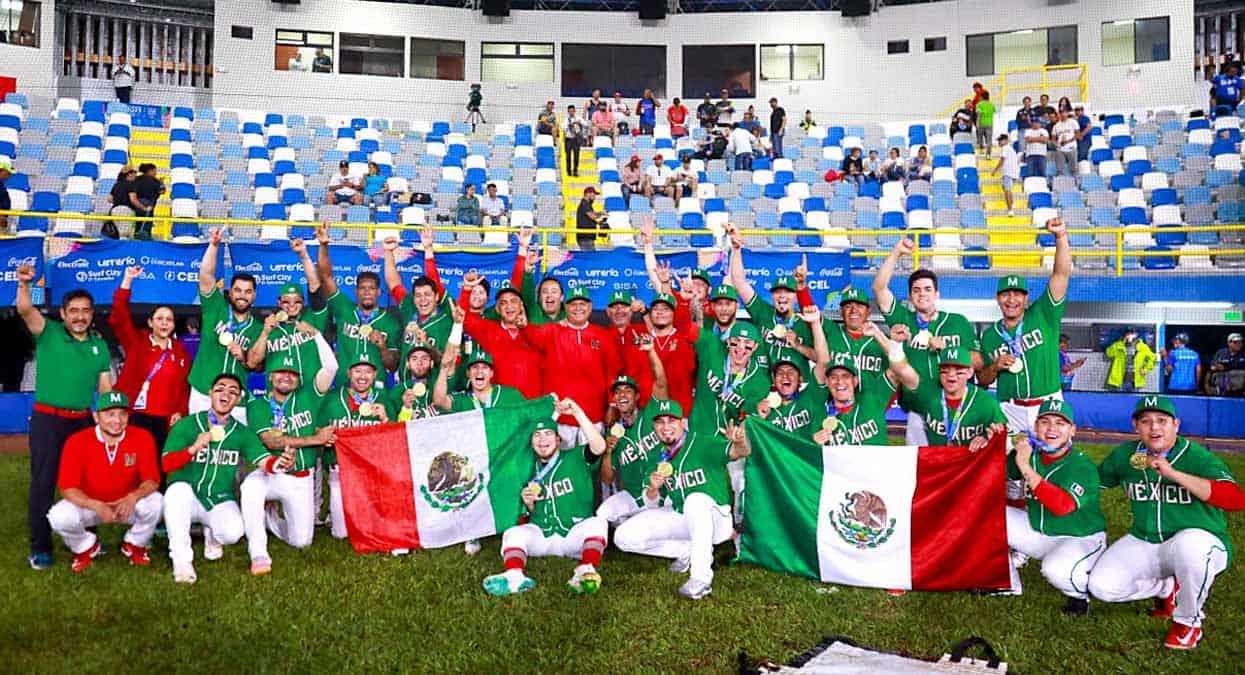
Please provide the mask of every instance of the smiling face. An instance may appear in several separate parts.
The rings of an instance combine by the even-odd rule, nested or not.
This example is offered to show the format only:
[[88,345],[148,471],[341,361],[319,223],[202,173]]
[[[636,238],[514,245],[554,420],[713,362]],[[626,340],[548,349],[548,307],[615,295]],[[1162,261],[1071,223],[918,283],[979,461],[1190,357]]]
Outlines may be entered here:
[[412,295],[412,300],[417,312],[421,316],[426,316],[430,314],[434,311],[436,304],[436,290],[431,284],[422,284],[413,288]]
[[638,393],[635,388],[629,385],[618,385],[613,390],[615,406],[619,413],[625,416],[630,416],[636,409]]
[[304,306],[304,300],[302,295],[288,294],[278,298],[278,307],[287,314],[291,320],[295,320],[300,316]]
[[556,280],[551,279],[547,279],[540,284],[538,292],[539,298],[539,303],[542,311],[551,316],[557,313],[563,299],[563,290]]
[[1133,419],[1133,426],[1144,446],[1152,453],[1160,453],[1171,449],[1175,444],[1180,425],[1179,420],[1165,413],[1157,411],[1145,411]]
[[356,289],[356,293],[359,307],[366,311],[370,311],[376,307],[379,294],[379,287],[375,280],[367,277],[357,280]]
[[212,410],[220,417],[228,415],[237,404],[241,397],[242,389],[233,379],[221,379],[214,383],[209,393]]
[[775,370],[772,378],[774,389],[785,398],[792,396],[799,391],[802,379],[799,370],[793,365],[784,363],[778,366]]
[[686,424],[684,419],[675,417],[668,415],[663,415],[653,420],[653,424],[654,430],[660,442],[665,445],[670,446],[677,442],[684,435]]
[[1053,448],[1063,448],[1071,442],[1076,430],[1076,426],[1060,415],[1054,414],[1048,414],[1040,417],[1035,421],[1034,428],[1036,437]]
[[782,315],[786,315],[793,311],[796,303],[796,292],[781,287],[780,289],[774,289],[771,294],[773,305],[778,314]]
[[663,329],[669,327],[673,323],[674,310],[664,302],[659,302],[653,304],[650,308],[649,316],[654,328]]
[[633,313],[630,305],[620,302],[611,304],[607,308],[606,312],[612,325],[617,328],[624,328],[632,323]]
[[926,278],[922,278],[913,282],[909,290],[910,298],[914,306],[919,313],[925,314],[932,313],[936,311],[939,293],[934,284],[933,280]]
[[566,304],[566,314],[568,322],[578,326],[587,323],[592,311],[592,306],[591,302],[583,299],[576,299]]
[[972,367],[948,364],[939,366],[939,377],[940,383],[947,396],[951,398],[959,398],[963,396],[968,380],[972,374]]
[[1017,321],[1023,316],[1027,303],[1028,294],[1023,291],[1012,289],[1003,291],[996,296],[996,300],[999,307],[1004,318],[1009,321]]
[[292,371],[283,370],[273,371],[270,377],[273,390],[283,395],[289,395],[297,389],[298,385],[298,374]]
[[857,302],[849,302],[841,304],[840,309],[842,319],[846,328],[853,332],[861,332],[869,314],[868,306]]
[[474,363],[468,369],[468,373],[469,383],[473,391],[483,391],[488,389],[492,385],[493,367],[486,363]]
[[361,394],[370,391],[376,378],[376,369],[372,366],[368,364],[356,364],[349,369],[350,386],[353,391]]
[[742,366],[747,364],[756,347],[756,342],[747,338],[730,338],[728,341],[728,348],[731,364],[735,366]]
[[832,368],[827,375],[827,383],[831,396],[835,403],[842,405],[850,404],[854,400],[855,392],[859,379],[845,368]]
[[101,431],[104,436],[115,439],[119,437],[125,432],[128,422],[129,413],[126,408],[116,407],[94,413],[94,418]]
[[542,460],[547,460],[557,453],[559,441],[556,431],[551,429],[543,429],[533,433],[531,437],[531,444],[534,451],[538,458]]
[[167,307],[158,307],[148,319],[148,325],[156,338],[162,340],[169,338],[173,334],[175,327],[175,317],[171,308]]
[[488,291],[481,285],[477,285],[472,288],[469,297],[469,306],[474,311],[482,311],[486,306],[488,299]]
[[60,310],[61,318],[71,334],[77,336],[83,336],[87,334],[93,320],[93,303],[89,298],[79,297],[73,299]]
[[708,296],[711,291],[710,284],[703,279],[697,277],[692,280],[692,290],[694,302],[703,302]]
[[712,306],[714,317],[718,324],[725,326],[730,325],[735,319],[738,309],[738,305],[737,301],[726,298],[719,298],[713,301]]
[[408,371],[413,377],[424,379],[430,375],[433,365],[433,360],[429,353],[421,348],[417,350],[413,350],[408,354],[406,363]]
[[505,292],[498,295],[495,307],[502,320],[508,324],[513,325],[519,319],[522,309],[522,301],[520,297],[512,292]]

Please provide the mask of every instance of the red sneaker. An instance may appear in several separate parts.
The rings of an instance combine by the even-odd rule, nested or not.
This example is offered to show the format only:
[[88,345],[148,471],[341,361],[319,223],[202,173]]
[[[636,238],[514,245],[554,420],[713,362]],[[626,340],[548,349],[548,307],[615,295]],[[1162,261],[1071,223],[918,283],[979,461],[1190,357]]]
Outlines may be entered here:
[[127,542],[122,542],[120,549],[121,553],[128,559],[131,565],[145,567],[150,565],[150,560],[147,548],[134,545]]
[[74,573],[81,573],[91,566],[94,558],[100,554],[101,547],[98,539],[90,548],[83,552],[74,555],[72,562],[71,568]]
[[1194,649],[1203,637],[1203,632],[1200,627],[1194,627],[1175,622],[1174,621],[1164,641],[1164,646],[1170,649],[1181,650],[1190,650]]
[[1179,585],[1178,581],[1174,580],[1173,588],[1170,594],[1164,597],[1155,598],[1154,606],[1149,612],[1149,616],[1159,618],[1169,618],[1173,616],[1176,604],[1176,595],[1179,589]]

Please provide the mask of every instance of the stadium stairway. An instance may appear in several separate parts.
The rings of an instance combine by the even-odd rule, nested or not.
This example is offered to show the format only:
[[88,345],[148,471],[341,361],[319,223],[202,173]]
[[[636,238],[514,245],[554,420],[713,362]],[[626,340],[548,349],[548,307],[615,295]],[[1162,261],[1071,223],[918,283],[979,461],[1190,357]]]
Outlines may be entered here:
[[[1004,249],[1017,246],[1032,246],[1036,239],[1036,234],[1015,232],[1014,228],[1031,224],[1032,216],[1023,194],[1017,185],[1013,195],[1015,207],[1012,216],[1008,215],[1000,175],[993,175],[992,171],[997,163],[997,156],[989,157],[979,151],[977,157],[984,211],[986,215],[987,229],[991,249]],[[1042,263],[1041,255],[1023,254],[995,256],[994,265],[1002,267],[1039,267]]]
[[[571,229],[576,225],[577,210],[584,188],[591,186],[597,187],[599,192],[599,174],[593,148],[585,146],[580,150],[579,177],[571,176],[567,173],[567,157],[564,143],[560,143],[561,147],[562,169],[561,183],[564,206],[564,226]],[[603,199],[599,193],[595,204],[596,210],[600,211],[603,207]],[[569,236],[567,240],[573,240],[574,236]]]
[[[169,185],[170,147],[168,129],[139,128],[135,127],[131,132],[129,151],[130,165],[136,167],[143,163],[153,163],[157,168],[157,175],[165,185]],[[162,217],[167,218],[171,212],[171,201],[167,190],[157,203],[154,214],[157,218]],[[153,236],[158,239],[169,237],[170,223],[166,220],[158,220],[153,229]]]

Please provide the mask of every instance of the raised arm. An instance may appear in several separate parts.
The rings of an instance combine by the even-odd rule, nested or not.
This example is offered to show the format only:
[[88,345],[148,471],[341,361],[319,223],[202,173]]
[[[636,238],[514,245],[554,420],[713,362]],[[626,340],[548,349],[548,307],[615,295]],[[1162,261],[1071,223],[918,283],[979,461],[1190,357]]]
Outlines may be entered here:
[[130,308],[131,288],[133,280],[142,274],[142,266],[130,266],[125,269],[120,287],[114,292],[112,311],[109,315],[108,322],[122,347],[128,350],[137,342],[139,334],[134,325]]
[[[320,288],[320,278],[315,265],[311,260],[306,249],[306,244],[304,240],[300,238],[291,240],[290,245],[291,251],[295,252],[298,256],[308,284],[308,289],[311,294],[317,294]],[[327,245],[322,245],[318,247],[322,253],[327,251]],[[332,276],[330,267],[330,277]]]
[[587,446],[594,455],[599,456],[605,452],[606,446],[605,440],[596,426],[576,402],[568,398],[559,401],[556,407],[557,411],[560,415],[570,414],[574,417],[587,441]]
[[313,273],[318,277],[315,283],[319,284],[321,296],[325,298],[333,297],[339,290],[334,277],[329,249],[330,237],[329,238],[327,220],[317,227],[315,234],[318,243],[317,260],[314,270],[307,270],[308,263],[304,245],[301,256],[304,260],[304,267],[308,280],[309,288],[315,293],[315,289],[310,287],[313,283]]
[[424,274],[434,283],[438,302],[443,298],[446,290],[441,280],[434,256],[435,234],[431,225],[425,225],[420,232],[421,247],[423,251],[425,260],[424,269]]
[[1055,238],[1055,246],[1054,267],[1048,283],[1048,291],[1053,301],[1057,303],[1062,302],[1066,297],[1072,272],[1072,257],[1066,227],[1061,218],[1054,218],[1046,222],[1046,228]]
[[212,292],[216,285],[216,268],[221,240],[221,231],[219,227],[214,227],[209,230],[208,243],[201,261],[199,272],[199,290],[201,295],[207,295]]
[[668,378],[663,364],[654,348],[651,340],[647,340],[639,347],[645,352],[654,378],[650,394],[650,398],[656,398],[665,399],[669,398],[668,385]]
[[317,353],[321,363],[321,367],[315,376],[314,382],[317,393],[326,394],[331,390],[339,369],[339,363],[335,353],[322,334],[318,330],[314,337]]
[[534,232],[534,228],[521,228],[517,235],[518,246],[515,262],[512,268],[510,280],[511,285],[517,290],[521,289],[527,266],[527,255]]
[[442,411],[449,411],[453,406],[453,401],[448,392],[448,374],[453,371],[456,365],[458,350],[457,346],[448,345],[442,355],[441,366],[438,370],[435,382],[433,387],[432,404]]
[[897,242],[878,270],[872,283],[872,289],[882,314],[888,314],[894,309],[895,295],[889,290],[889,285],[894,275],[897,266],[901,258],[905,255],[911,255],[915,249],[915,245],[912,239],[905,236]]
[[645,220],[640,229],[640,235],[644,250],[645,265],[650,283],[655,293],[672,292],[669,288],[669,271],[666,267],[665,283],[663,286],[662,277],[654,248],[654,221],[652,217],[646,215]]
[[813,337],[814,364],[812,369],[814,378],[818,383],[824,385],[827,377],[827,369],[831,361],[831,357],[825,335],[821,325],[823,318],[820,310],[814,306],[802,307],[800,316],[802,320],[809,324],[810,331]]
[[751,302],[756,295],[755,289],[747,278],[743,260],[742,245],[742,238],[737,232],[733,224],[728,224],[726,230],[730,240],[731,250],[728,273],[730,281],[737,291],[741,303],[745,305]]
[[41,313],[34,307],[32,295],[31,286],[36,276],[35,268],[31,265],[23,265],[17,268],[18,285],[15,302],[17,312],[33,336],[38,337],[46,327],[46,321]]
[[400,302],[406,293],[401,276],[396,267],[395,253],[399,243],[397,237],[388,237],[382,241],[384,252],[383,273],[386,286],[389,290],[391,298],[396,302]]
[[888,368],[885,375],[893,383],[904,387],[910,390],[916,390],[920,383],[919,374],[911,366],[906,357],[903,344],[889,339],[872,321],[865,323],[864,334],[873,337],[887,354],[888,362]]

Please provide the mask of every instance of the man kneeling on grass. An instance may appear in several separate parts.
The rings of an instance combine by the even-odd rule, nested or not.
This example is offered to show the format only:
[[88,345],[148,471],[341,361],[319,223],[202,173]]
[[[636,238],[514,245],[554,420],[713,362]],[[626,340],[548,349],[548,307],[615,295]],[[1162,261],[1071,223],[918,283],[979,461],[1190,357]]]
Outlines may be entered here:
[[593,515],[595,473],[606,446],[604,438],[578,404],[569,399],[564,399],[555,406],[558,415],[572,415],[588,444],[559,451],[559,440],[556,423],[549,419],[538,420],[531,436],[531,446],[537,458],[536,473],[520,493],[527,515],[527,522],[509,528],[502,535],[502,554],[505,572],[486,577],[482,585],[489,594],[501,596],[527,591],[534,587],[535,581],[524,574],[528,556],[548,556],[579,557],[580,561],[567,585],[576,594],[589,594],[598,591],[602,580],[597,570],[607,543],[608,527],[606,519]]

